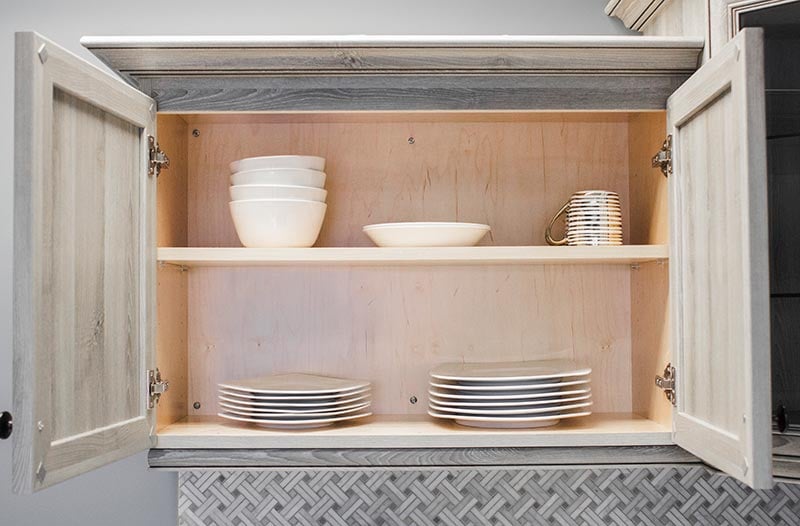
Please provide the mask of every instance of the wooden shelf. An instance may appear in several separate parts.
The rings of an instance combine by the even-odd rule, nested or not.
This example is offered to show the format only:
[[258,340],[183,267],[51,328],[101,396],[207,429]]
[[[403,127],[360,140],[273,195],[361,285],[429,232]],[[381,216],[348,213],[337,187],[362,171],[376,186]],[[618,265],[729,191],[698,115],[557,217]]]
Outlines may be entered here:
[[230,422],[215,416],[189,417],[159,430],[157,434],[157,449],[179,449],[284,448],[291,449],[314,448],[354,448],[526,447],[609,446],[652,446],[673,444],[670,429],[656,422],[629,413],[606,413],[565,421],[553,427],[524,430],[470,428],[420,415],[381,415],[369,417],[356,424],[342,424],[314,430],[293,431],[273,430]]
[[452,265],[509,264],[629,264],[668,259],[668,245],[625,245],[608,247],[510,246],[502,247],[485,246],[471,247],[393,248],[367,247],[293,248],[199,248],[166,247],[158,249],[158,261],[165,263],[183,266],[249,266],[298,264],[397,265],[445,264]]

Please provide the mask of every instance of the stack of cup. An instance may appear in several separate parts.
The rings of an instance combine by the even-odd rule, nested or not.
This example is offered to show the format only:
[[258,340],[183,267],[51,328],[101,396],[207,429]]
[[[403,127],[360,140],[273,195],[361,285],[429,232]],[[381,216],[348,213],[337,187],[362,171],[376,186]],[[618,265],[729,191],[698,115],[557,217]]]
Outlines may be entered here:
[[[594,246],[621,245],[623,236],[622,229],[622,216],[619,197],[615,192],[599,190],[587,190],[574,193],[569,200],[552,219],[545,232],[546,241],[551,245]],[[566,234],[564,238],[559,240],[553,239],[551,232],[554,222],[566,211]]]
[[275,156],[246,158],[231,163],[230,210],[239,239],[245,247],[310,247],[316,242],[325,216],[327,192],[324,188],[326,178],[324,157],[283,155]]

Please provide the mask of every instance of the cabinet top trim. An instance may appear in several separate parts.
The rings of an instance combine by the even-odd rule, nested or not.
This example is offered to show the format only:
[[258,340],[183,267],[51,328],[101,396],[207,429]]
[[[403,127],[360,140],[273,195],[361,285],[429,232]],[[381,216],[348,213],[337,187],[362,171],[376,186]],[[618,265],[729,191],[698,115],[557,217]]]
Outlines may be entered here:
[[224,77],[248,75],[309,75],[376,74],[393,75],[435,73],[494,75],[503,74],[562,75],[581,76],[598,74],[657,75],[689,74],[696,69],[703,44],[699,39],[681,37],[555,36],[355,36],[221,36],[83,37],[81,43],[111,68],[135,83],[142,78],[186,76]]
[[637,31],[641,31],[652,21],[659,10],[667,4],[669,0],[609,0],[605,8],[605,13],[609,16],[619,18],[627,28]]

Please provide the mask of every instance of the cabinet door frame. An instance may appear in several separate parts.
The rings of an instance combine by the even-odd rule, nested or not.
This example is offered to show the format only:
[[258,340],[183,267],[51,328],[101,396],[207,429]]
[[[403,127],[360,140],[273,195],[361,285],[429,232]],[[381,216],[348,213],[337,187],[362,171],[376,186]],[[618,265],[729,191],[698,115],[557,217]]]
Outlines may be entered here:
[[[13,409],[15,417],[12,463],[13,488],[18,493],[29,493],[151,447],[155,412],[147,409],[148,389],[145,372],[155,364],[155,177],[148,177],[149,153],[147,135],[155,135],[155,103],[148,97],[36,33],[16,33],[15,98],[15,142],[13,372]],[[137,290],[127,295],[136,298],[136,307],[109,306],[115,312],[137,317],[131,323],[137,348],[131,354],[142,370],[130,370],[118,362],[109,365],[126,379],[119,388],[129,407],[134,407],[135,416],[80,432],[67,432],[61,437],[52,437],[53,400],[64,393],[53,394],[56,370],[53,351],[42,343],[46,332],[55,330],[44,314],[43,305],[68,300],[60,297],[45,284],[45,263],[55,244],[56,234],[47,235],[46,226],[71,219],[67,217],[54,217],[53,206],[45,197],[58,193],[45,184],[54,173],[54,104],[56,89],[79,101],[110,115],[139,131],[138,143],[128,142],[130,149],[124,159],[135,159],[134,176],[142,178],[138,185],[138,222],[139,251],[130,262],[138,273]],[[98,152],[82,145],[82,137],[75,137],[61,155],[106,155],[108,149]],[[67,344],[78,352],[92,352],[88,343],[74,341]],[[98,324],[105,330],[105,305],[101,304]],[[78,266],[88,260],[79,253],[72,261]],[[104,344],[94,355],[100,360],[106,357]],[[105,253],[101,256],[103,265],[114,257]],[[95,395],[108,404],[105,393],[99,392]],[[75,197],[74,211],[79,208],[80,198]],[[74,378],[71,385],[86,384]]]
[[[673,141],[673,173],[670,177],[670,275],[672,356],[676,367],[677,403],[673,415],[673,435],[676,443],[707,462],[755,488],[772,487],[769,284],[765,108],[762,29],[744,29],[671,96],[668,102],[667,126]],[[731,97],[731,106],[724,112],[732,121],[707,119],[690,145],[696,152],[721,150],[724,164],[712,158],[693,173],[683,174],[683,155],[684,128],[710,110],[724,96]],[[715,379],[726,370],[704,362],[710,350],[702,349],[699,342],[706,341],[713,347],[714,330],[720,337],[720,349],[715,349],[717,358],[731,356],[727,362],[741,365],[722,381]],[[713,205],[708,201],[691,204],[692,199],[718,192],[723,200],[713,202],[742,218],[739,229],[727,227],[727,220],[712,217]],[[730,242],[741,247],[741,257],[721,258]],[[715,292],[720,292],[725,308],[714,307]],[[729,310],[731,298],[741,298],[741,305]],[[714,128],[728,123],[727,133]],[[722,281],[711,278],[723,274]]]

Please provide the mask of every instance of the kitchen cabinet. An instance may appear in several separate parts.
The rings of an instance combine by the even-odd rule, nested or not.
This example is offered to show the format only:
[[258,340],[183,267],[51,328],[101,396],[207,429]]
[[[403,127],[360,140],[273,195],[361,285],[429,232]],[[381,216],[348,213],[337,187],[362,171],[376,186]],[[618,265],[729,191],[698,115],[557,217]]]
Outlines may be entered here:
[[[148,447],[153,467],[430,466],[687,462],[698,458],[758,489],[772,486],[769,422],[769,301],[762,42],[760,30],[746,30],[695,72],[703,42],[691,38],[517,37],[168,37],[87,37],[83,43],[130,84],[96,69],[33,32],[17,35],[15,248],[14,479],[17,491],[37,490]],[[546,358],[571,357],[593,367],[593,416],[537,430],[468,429],[435,420],[424,414],[428,369],[442,361]],[[227,211],[227,163],[243,156],[303,152],[327,157],[329,209],[317,247],[305,249],[242,249]],[[368,378],[374,383],[373,416],[364,423],[297,433],[226,424],[216,417],[215,385],[222,380],[287,370]],[[544,246],[545,223],[573,191],[601,187],[620,193],[624,208],[625,246],[598,248]],[[389,249],[372,247],[360,230],[368,221],[457,219],[490,223],[493,234],[481,246],[458,249]]]

